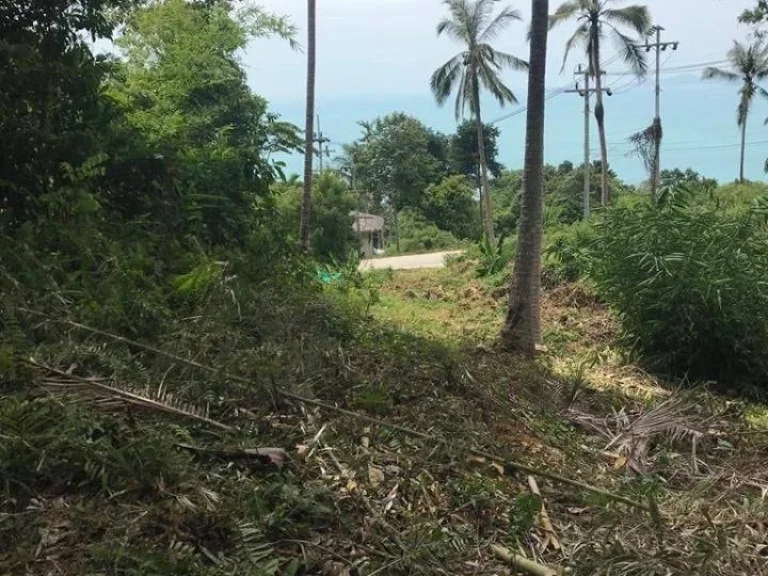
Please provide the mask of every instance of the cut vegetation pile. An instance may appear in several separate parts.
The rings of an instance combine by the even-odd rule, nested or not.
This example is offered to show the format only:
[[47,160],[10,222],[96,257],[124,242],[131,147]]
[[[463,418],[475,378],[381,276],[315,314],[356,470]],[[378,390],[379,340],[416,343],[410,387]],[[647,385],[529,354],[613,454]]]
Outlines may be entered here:
[[[493,352],[490,347],[460,347],[462,319],[495,331],[494,290],[479,282],[448,281],[462,274],[448,270],[399,274],[381,281],[381,303],[372,306],[372,319],[330,303],[344,300],[333,288],[285,297],[285,290],[263,288],[241,299],[219,284],[194,315],[169,321],[154,341],[132,341],[75,324],[64,306],[49,305],[40,316],[15,301],[2,307],[6,350],[15,351],[5,364],[0,412],[2,499],[0,522],[0,572],[23,574],[497,574],[506,572],[510,558],[587,574],[765,574],[768,561],[766,514],[768,436],[753,424],[760,411],[740,402],[719,400],[702,391],[680,395],[620,362],[610,348],[615,329],[607,312],[573,286],[548,291],[545,317],[549,350],[536,364]],[[395,303],[422,307],[421,316],[392,318]],[[442,306],[454,308],[457,315],[444,325]],[[421,334],[440,328],[444,337],[427,341]],[[645,510],[617,501],[601,490],[638,503]],[[553,480],[553,474],[588,486]]]

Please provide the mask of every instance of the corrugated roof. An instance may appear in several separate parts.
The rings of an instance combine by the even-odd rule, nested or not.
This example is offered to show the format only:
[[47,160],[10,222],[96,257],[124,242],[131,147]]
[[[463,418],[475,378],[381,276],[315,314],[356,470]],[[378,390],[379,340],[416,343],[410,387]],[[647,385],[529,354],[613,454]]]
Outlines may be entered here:
[[371,232],[384,230],[384,218],[380,216],[372,214],[359,212],[352,212],[351,214],[355,220],[353,223],[353,229],[357,232]]

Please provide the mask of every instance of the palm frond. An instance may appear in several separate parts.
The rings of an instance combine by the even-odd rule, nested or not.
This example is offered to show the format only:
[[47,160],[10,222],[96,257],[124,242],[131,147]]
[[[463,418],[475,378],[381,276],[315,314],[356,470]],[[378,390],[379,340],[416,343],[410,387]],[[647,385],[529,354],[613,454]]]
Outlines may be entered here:
[[512,22],[517,20],[521,20],[521,17],[518,11],[510,7],[505,7],[494,19],[479,36],[478,42],[485,43],[497,38],[500,33]]
[[602,16],[604,21],[626,26],[641,36],[646,34],[651,26],[651,17],[647,7],[643,5],[632,5],[627,7],[612,9],[607,9],[602,12]]
[[[507,103],[517,103],[517,99],[514,94],[501,80],[494,70],[490,68],[487,62],[483,62],[479,68],[478,75],[479,79],[482,84],[494,97],[502,107]],[[478,112],[473,110],[475,114]]]
[[443,105],[450,95],[458,79],[462,73],[467,53],[463,52],[455,56],[435,71],[431,78],[430,85],[438,105]]
[[612,25],[608,24],[611,29],[611,37],[621,54],[623,61],[630,66],[631,70],[637,75],[642,77],[647,73],[647,62],[645,56],[645,52],[635,40],[624,34]]
[[582,3],[578,0],[569,0],[558,7],[554,14],[549,17],[549,25],[550,29],[570,19],[579,12],[583,10]]
[[510,54],[495,50],[490,46],[486,44],[479,47],[485,57],[484,60],[489,62],[498,70],[508,68],[517,71],[527,71],[529,66],[527,62]]
[[715,67],[706,67],[702,73],[702,78],[709,80],[721,80],[733,82],[737,82],[741,80],[740,75],[734,72]]
[[206,411],[190,404],[176,399],[160,387],[153,397],[148,394],[125,390],[109,384],[104,383],[103,379],[81,377],[52,367],[41,364],[33,360],[28,360],[27,363],[56,376],[43,379],[43,387],[51,391],[61,393],[74,393],[95,400],[95,405],[110,409],[122,405],[128,405],[150,411],[159,412],[197,421],[222,430],[231,431],[231,427],[209,418]]
[[565,50],[561,72],[564,70],[569,54],[573,47],[589,40],[589,25],[585,22],[579,26],[566,43]]
[[465,40],[465,29],[456,21],[448,17],[446,17],[439,22],[436,29],[438,37],[444,35],[444,34],[456,41],[461,42]]
[[472,96],[471,89],[472,83],[468,73],[466,67],[463,67],[462,70],[456,96],[454,113],[457,121],[462,117],[465,109],[468,102],[472,103]]

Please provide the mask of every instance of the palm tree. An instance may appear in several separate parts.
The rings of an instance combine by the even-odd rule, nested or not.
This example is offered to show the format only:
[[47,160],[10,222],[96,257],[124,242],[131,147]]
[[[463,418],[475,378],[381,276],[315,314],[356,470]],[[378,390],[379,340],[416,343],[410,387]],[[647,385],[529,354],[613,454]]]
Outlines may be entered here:
[[532,15],[530,39],[530,68],[528,80],[528,99],[525,154],[523,198],[509,308],[501,336],[503,346],[508,349],[519,350],[529,356],[533,355],[540,340],[540,281],[542,230],[545,93],[546,60],[548,25],[548,0],[532,0]]
[[521,20],[518,12],[506,6],[495,18],[492,11],[497,0],[444,0],[450,14],[438,23],[437,35],[447,34],[452,39],[465,45],[466,49],[449,60],[434,73],[431,79],[431,88],[439,105],[443,105],[455,89],[457,93],[455,108],[457,122],[461,118],[467,106],[475,120],[478,134],[478,158],[481,174],[481,195],[480,202],[484,212],[485,229],[488,239],[493,242],[494,236],[491,200],[489,191],[487,162],[484,143],[480,101],[481,86],[490,92],[501,105],[518,102],[515,95],[501,80],[499,74],[505,68],[527,70],[527,63],[509,54],[495,50],[490,44],[513,20]]
[[768,98],[768,92],[756,83],[768,78],[768,42],[757,40],[747,47],[736,40],[727,54],[730,70],[713,67],[706,68],[703,72],[703,79],[709,79],[724,80],[741,83],[739,104],[737,108],[737,124],[741,129],[740,181],[744,183],[745,153],[747,120],[749,115],[754,97],[758,95]]
[[300,221],[299,242],[300,249],[306,252],[309,250],[311,206],[314,128],[315,98],[316,45],[316,0],[308,0],[308,32],[306,110],[305,125],[305,158],[303,192]]
[[638,76],[644,75],[647,69],[644,53],[640,48],[639,43],[622,32],[621,27],[628,28],[639,36],[645,35],[651,26],[651,19],[646,6],[634,5],[618,8],[613,7],[617,0],[569,0],[558,8],[550,18],[550,28],[572,19],[577,21],[577,30],[566,43],[563,67],[573,46],[583,45],[586,51],[590,74],[595,80],[596,104],[594,112],[598,127],[600,144],[602,173],[601,177],[602,205],[610,204],[610,190],[608,184],[608,156],[605,132],[601,59],[601,51],[603,42],[608,35],[619,48],[622,58]]

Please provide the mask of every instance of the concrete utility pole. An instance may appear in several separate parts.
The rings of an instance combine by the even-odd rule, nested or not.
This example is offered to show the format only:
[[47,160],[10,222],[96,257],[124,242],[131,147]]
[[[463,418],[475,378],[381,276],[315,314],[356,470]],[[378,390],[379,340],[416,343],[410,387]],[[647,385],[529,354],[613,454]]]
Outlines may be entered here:
[[[596,92],[597,88],[590,88],[590,75],[588,67],[579,65],[575,74],[584,76],[584,85],[583,89],[579,87],[579,81],[577,81],[575,89],[565,91],[568,93],[577,93],[584,98],[584,169],[583,212],[583,219],[586,220],[590,217],[590,173],[591,169],[590,154],[590,98],[591,94]],[[612,94],[610,88],[603,88],[602,91],[607,93],[610,96]],[[606,74],[602,70],[600,74]]]
[[661,42],[661,32],[665,30],[660,26],[655,26],[651,29],[651,33],[655,32],[656,42],[650,44],[647,38],[645,45],[646,52],[650,52],[653,48],[656,52],[655,67],[655,103],[654,132],[655,158],[654,156],[654,173],[652,176],[652,196],[655,200],[660,184],[660,150],[662,135],[660,112],[660,53],[670,47],[676,51],[680,42],[674,41]]
[[[323,145],[332,142],[329,138],[324,137],[320,127],[320,117],[318,113],[317,118],[317,126],[318,132],[314,136],[313,142],[318,144],[318,152],[319,172],[323,172],[323,157],[324,153],[323,149]],[[327,152],[327,145],[326,150]]]

